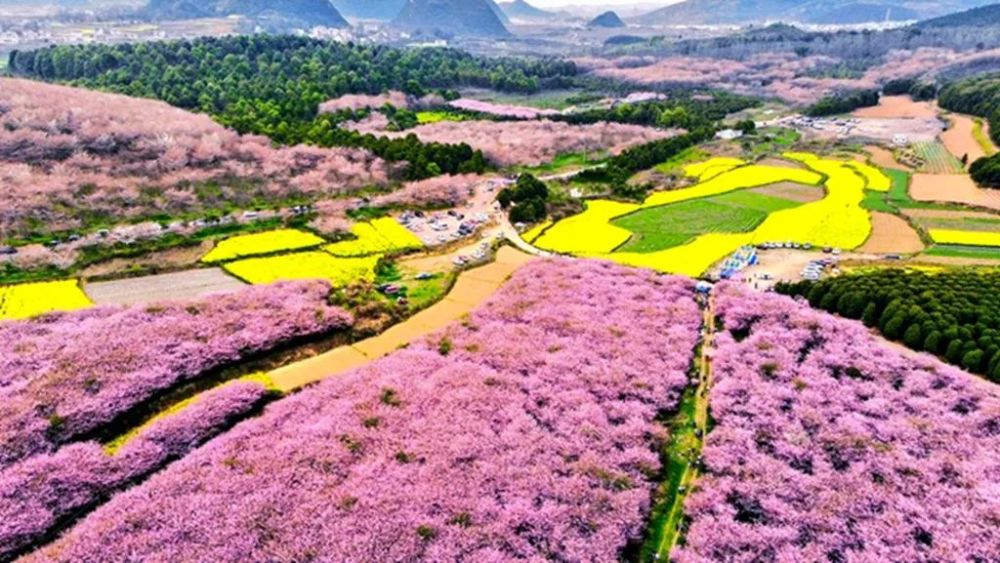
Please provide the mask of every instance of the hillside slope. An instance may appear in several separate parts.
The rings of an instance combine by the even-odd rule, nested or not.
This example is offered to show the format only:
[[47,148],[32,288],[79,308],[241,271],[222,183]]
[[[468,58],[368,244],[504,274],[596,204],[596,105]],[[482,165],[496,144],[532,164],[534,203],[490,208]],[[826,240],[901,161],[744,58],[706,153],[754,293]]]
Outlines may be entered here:
[[409,0],[392,23],[394,27],[417,34],[431,36],[442,36],[457,35],[479,37],[505,37],[510,34],[503,23],[496,15],[490,5],[489,0]]
[[292,25],[303,26],[348,27],[348,23],[332,4],[327,0],[211,0],[207,2],[193,2],[189,0],[151,0],[144,11],[147,17],[155,21],[196,19],[210,17],[223,17],[237,15],[263,19],[280,20]]
[[499,5],[508,18],[520,20],[533,21],[541,21],[553,19],[557,17],[556,13],[543,10],[534,6],[523,0],[513,0],[515,1],[500,3]]
[[908,21],[941,15],[978,6],[985,2],[974,0],[958,0],[950,2],[871,0],[836,0],[820,2],[816,0],[687,0],[654,11],[636,18],[636,22],[646,25],[709,24],[744,24],[780,21],[809,23],[850,24],[886,21]]
[[363,19],[368,19],[389,21],[398,15],[406,3],[406,0],[332,0],[333,5],[345,16]]
[[625,27],[625,23],[621,19],[615,11],[607,11],[595,17],[588,23],[588,27],[605,28],[620,28]]

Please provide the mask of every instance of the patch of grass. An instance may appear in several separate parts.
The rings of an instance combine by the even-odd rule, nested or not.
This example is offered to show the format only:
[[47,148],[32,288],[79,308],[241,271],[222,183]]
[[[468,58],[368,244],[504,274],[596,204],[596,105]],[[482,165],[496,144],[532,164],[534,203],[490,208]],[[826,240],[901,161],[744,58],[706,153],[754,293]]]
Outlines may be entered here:
[[865,197],[862,201],[861,206],[865,209],[871,211],[889,213],[893,213],[897,211],[897,208],[887,202],[887,194],[882,192],[878,192],[870,190],[864,190]]
[[936,245],[924,251],[924,255],[933,256],[981,259],[993,259],[1000,260],[1000,248],[951,245]]
[[716,232],[725,233],[743,233],[750,232],[762,223],[770,213],[799,206],[800,203],[776,197],[745,191],[737,191],[710,198],[686,201],[671,205],[645,209],[614,221],[613,225],[632,231],[633,237],[619,250],[623,252],[650,253],[681,245],[700,235]]
[[500,92],[489,90],[475,90],[463,92],[464,96],[473,99],[500,104],[529,106],[538,109],[563,110],[587,100],[589,97],[584,95],[584,91],[579,89],[564,89],[562,90],[548,90],[531,94]]
[[704,160],[711,156],[709,153],[697,147],[691,147],[683,151],[666,161],[654,167],[654,171],[664,174],[679,173],[683,174],[683,166],[687,164]]
[[566,153],[558,155],[550,162],[537,166],[519,166],[514,168],[514,171],[521,173],[529,173],[537,176],[541,175],[552,174],[599,165],[605,162],[607,158],[607,154],[592,155],[581,153]]
[[470,120],[469,116],[460,113],[447,111],[422,111],[416,113],[418,125],[431,124],[446,121],[460,122]]
[[973,136],[984,152],[987,156],[991,156],[997,153],[997,149],[989,137],[984,130],[984,122],[982,118],[974,118]]

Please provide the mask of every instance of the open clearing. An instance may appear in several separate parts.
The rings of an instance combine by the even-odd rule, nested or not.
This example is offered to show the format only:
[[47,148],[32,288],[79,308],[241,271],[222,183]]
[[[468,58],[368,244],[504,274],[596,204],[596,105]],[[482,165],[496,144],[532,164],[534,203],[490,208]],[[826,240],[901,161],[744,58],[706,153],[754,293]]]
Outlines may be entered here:
[[131,305],[163,301],[184,300],[201,298],[207,295],[237,291],[246,287],[244,283],[226,274],[218,267],[165,274],[86,284],[84,291],[96,305]]
[[967,174],[914,174],[911,181],[910,194],[916,201],[955,203],[982,207],[1000,210],[1000,191],[985,190],[978,187]]
[[748,190],[751,193],[778,198],[801,203],[808,203],[821,200],[826,195],[822,187],[799,184],[791,182],[781,182],[776,184]]
[[865,147],[865,151],[871,155],[871,159],[874,164],[883,168],[901,168],[909,171],[913,169],[895,159],[892,151],[876,145],[870,145]]
[[951,127],[941,135],[941,139],[946,148],[958,159],[967,156],[969,164],[987,155],[980,144],[976,139],[974,132],[976,125],[972,119],[964,115],[956,114],[950,114]]
[[920,102],[912,100],[909,96],[882,96],[877,106],[858,109],[851,113],[854,117],[861,118],[936,118],[938,114],[937,109],[929,102]]
[[868,240],[858,251],[864,253],[899,253],[903,254],[916,253],[923,250],[924,246],[918,233],[904,220],[892,214],[877,212],[871,212],[873,232]]

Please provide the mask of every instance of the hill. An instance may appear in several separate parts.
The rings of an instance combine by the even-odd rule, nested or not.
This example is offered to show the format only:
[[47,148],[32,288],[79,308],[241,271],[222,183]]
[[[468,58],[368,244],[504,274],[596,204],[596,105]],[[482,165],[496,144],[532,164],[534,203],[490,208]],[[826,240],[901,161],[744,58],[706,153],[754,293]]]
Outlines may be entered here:
[[396,28],[418,34],[430,36],[448,36],[455,35],[479,37],[506,37],[510,33],[494,12],[488,0],[409,0],[400,13],[393,21],[392,25]]
[[586,24],[588,27],[609,28],[618,28],[627,27],[621,19],[614,11],[608,11],[599,15]]
[[968,27],[983,27],[992,26],[1000,24],[1000,4],[991,4],[993,5],[984,6],[920,22],[916,27],[927,28]]
[[332,0],[333,5],[345,16],[362,19],[382,20],[387,21],[391,20],[399,14],[407,0]]
[[516,0],[499,4],[504,13],[511,19],[531,21],[541,21],[553,19],[557,17],[556,13],[543,10],[534,6],[523,0]]
[[192,19],[238,15],[270,21],[281,27],[305,27],[320,26],[341,28],[350,25],[328,0],[210,0],[206,2],[197,3],[186,0],[151,0],[144,11],[148,18],[155,21]]
[[792,22],[834,24],[850,24],[886,21],[910,21],[968,8],[980,4],[974,0],[962,0],[944,3],[928,2],[902,2],[896,3],[878,0],[867,2],[852,0],[834,0],[820,4],[806,0],[687,0],[680,3],[665,7],[636,18],[637,22],[646,25],[705,24],[743,24],[779,21]]

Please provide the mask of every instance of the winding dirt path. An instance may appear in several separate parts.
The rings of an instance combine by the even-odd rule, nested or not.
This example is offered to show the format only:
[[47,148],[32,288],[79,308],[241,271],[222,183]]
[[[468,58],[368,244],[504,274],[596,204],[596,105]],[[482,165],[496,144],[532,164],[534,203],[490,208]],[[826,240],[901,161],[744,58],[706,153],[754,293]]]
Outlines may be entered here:
[[403,346],[439,330],[458,320],[475,309],[495,293],[517,269],[536,258],[509,247],[503,247],[498,251],[495,262],[460,274],[452,290],[443,300],[379,335],[272,371],[268,375],[276,388],[286,394],[307,385],[360,367],[391,353]]

